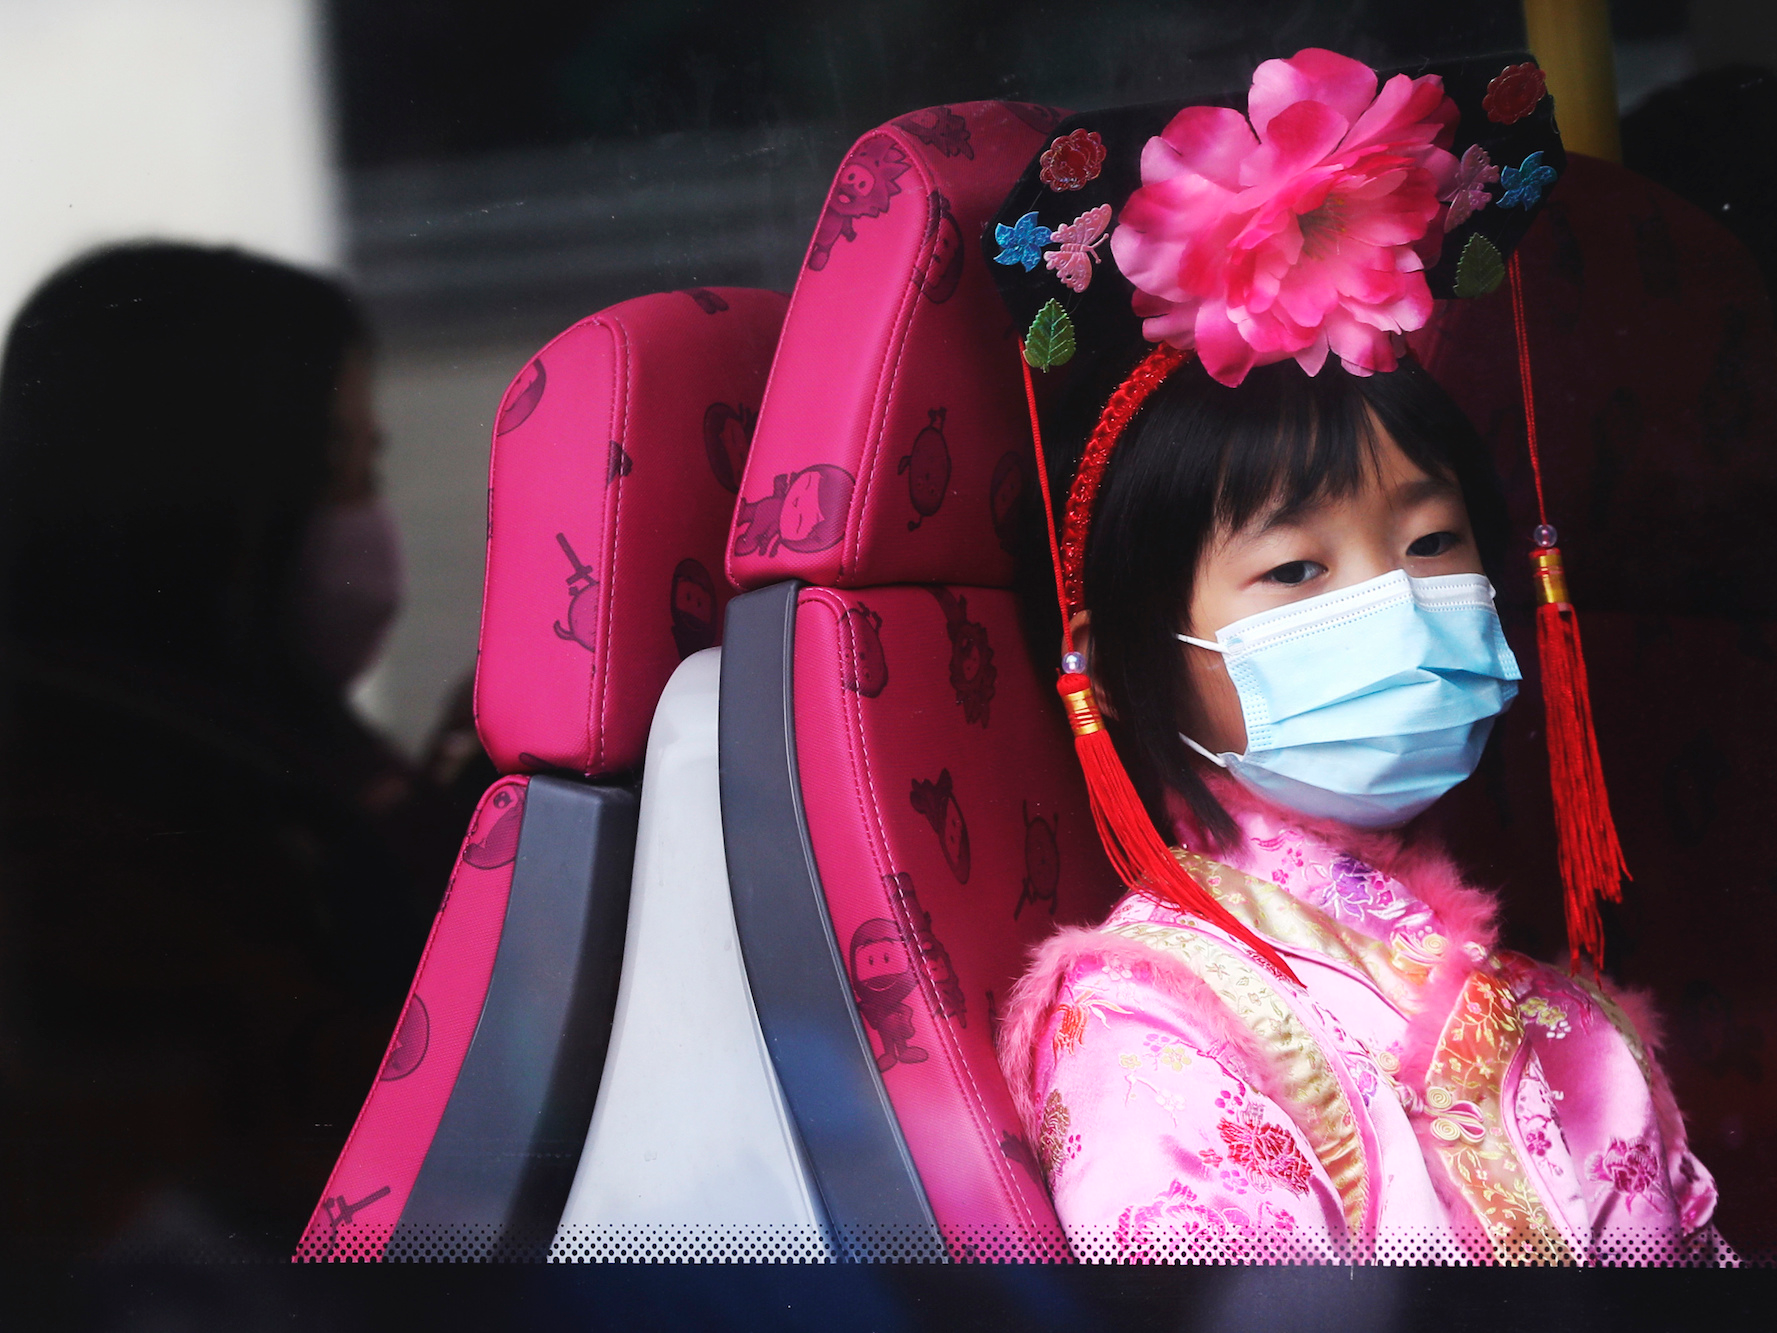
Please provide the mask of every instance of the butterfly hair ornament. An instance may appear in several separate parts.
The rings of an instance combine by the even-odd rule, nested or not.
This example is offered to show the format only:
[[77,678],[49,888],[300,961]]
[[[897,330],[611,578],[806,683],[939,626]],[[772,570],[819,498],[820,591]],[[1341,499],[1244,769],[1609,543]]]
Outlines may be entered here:
[[[1407,353],[1405,336],[1428,325],[1437,299],[1486,297],[1504,285],[1513,304],[1528,446],[1540,509],[1531,556],[1538,597],[1538,635],[1561,869],[1573,966],[1603,964],[1599,898],[1617,900],[1626,874],[1598,756],[1578,629],[1543,499],[1524,302],[1515,249],[1567,165],[1541,71],[1526,55],[1454,62],[1383,77],[1358,60],[1313,48],[1259,65],[1244,96],[1096,112],[1065,120],[1017,183],[983,238],[1003,298],[1025,336],[1019,342],[1063,636],[1058,682],[1103,845],[1124,883],[1159,895],[1243,941],[1268,965],[1291,976],[1287,962],[1189,875],[1161,837],[1116,751],[1071,627],[1087,608],[1083,573],[1094,508],[1119,439],[1158,387],[1193,355],[1213,379],[1234,388],[1256,367],[1293,359],[1310,376],[1335,357],[1350,374],[1390,373]],[[1083,444],[1059,512],[1050,492],[1051,466],[1042,444],[1043,399],[1034,375],[1080,381],[1082,366],[1116,359],[1135,363],[1108,398]]]

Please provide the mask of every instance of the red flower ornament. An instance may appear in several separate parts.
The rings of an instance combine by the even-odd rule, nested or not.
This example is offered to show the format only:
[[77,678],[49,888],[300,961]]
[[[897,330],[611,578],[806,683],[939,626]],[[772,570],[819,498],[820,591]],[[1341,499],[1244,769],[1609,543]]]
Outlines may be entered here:
[[1332,353],[1357,375],[1395,369],[1395,336],[1424,326],[1433,302],[1423,271],[1441,246],[1440,203],[1457,179],[1457,159],[1447,150],[1459,115],[1437,76],[1395,76],[1378,89],[1378,76],[1360,61],[1310,48],[1286,60],[1267,61],[1255,70],[1246,115],[1227,107],[1186,107],[1142,151],[1142,185],[1126,203],[1110,243],[1116,263],[1137,289],[1132,303],[1149,340],[1196,352],[1212,377],[1236,386],[1254,366],[1294,358],[1312,375]]
[[1507,67],[1489,83],[1482,105],[1490,120],[1500,124],[1514,124],[1530,114],[1546,94],[1546,78],[1542,70],[1532,62]]
[[1072,191],[1080,189],[1100,175],[1107,151],[1099,134],[1091,130],[1079,129],[1054,140],[1041,156],[1039,177],[1044,184],[1055,191]]

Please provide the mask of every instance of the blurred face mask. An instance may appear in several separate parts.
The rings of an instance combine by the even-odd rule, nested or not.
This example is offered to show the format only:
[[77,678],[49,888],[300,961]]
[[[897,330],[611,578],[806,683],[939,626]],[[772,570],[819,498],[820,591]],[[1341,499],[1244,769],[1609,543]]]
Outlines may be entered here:
[[1475,573],[1414,579],[1398,571],[1237,621],[1219,630],[1215,643],[1180,634],[1181,641],[1224,654],[1227,670],[1238,691],[1247,733],[1246,754],[1213,754],[1187,736],[1185,742],[1256,793],[1303,814],[1369,829],[1404,824],[1473,772],[1495,719],[1515,698],[1521,673],[1502,633],[1488,579]]
[[312,516],[300,558],[296,611],[297,633],[311,660],[342,688],[356,678],[373,661],[400,606],[403,581],[397,527],[392,515],[378,499],[366,502],[322,504]]

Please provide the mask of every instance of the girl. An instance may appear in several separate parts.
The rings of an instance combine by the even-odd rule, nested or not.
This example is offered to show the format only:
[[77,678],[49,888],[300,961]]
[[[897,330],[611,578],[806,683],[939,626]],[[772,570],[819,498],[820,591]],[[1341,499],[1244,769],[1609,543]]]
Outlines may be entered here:
[[[1109,247],[1130,288],[1088,278],[1063,305],[1039,281],[1080,265],[1034,263],[1043,213],[1060,189],[1033,163],[997,227],[1009,305],[1031,319],[1025,359],[1040,370],[1062,362],[1057,346],[1114,342],[1113,302],[1130,302],[1154,347],[1109,395],[1076,388],[1100,412],[1078,458],[1049,461],[1069,495],[1050,520],[1065,653],[1061,684],[1107,849],[1132,889],[1097,928],[1062,931],[1039,950],[1009,1005],[1000,1051],[1063,1222],[1081,1257],[1462,1259],[1545,1262],[1731,1257],[1709,1225],[1715,1197],[1652,1052],[1650,1024],[1632,998],[1498,947],[1492,904],[1408,823],[1472,771],[1521,674],[1500,630],[1488,576],[1506,542],[1504,505],[1482,441],[1431,377],[1400,353],[1399,335],[1423,326],[1478,237],[1498,264],[1527,224],[1525,183],[1560,171],[1551,111],[1528,62],[1481,81],[1472,69],[1388,81],[1332,52],[1309,51],[1259,67],[1245,115],[1225,107],[1188,107],[1142,135],[1143,112],[1082,118],[1057,135],[1103,139],[1104,181],[1061,205],[1068,213],[1111,202],[1120,220]],[[1620,866],[1606,811],[1598,864]],[[1552,531],[1538,532],[1540,568],[1558,568]],[[1549,584],[1552,612],[1570,617],[1563,590]],[[1520,164],[1503,181],[1491,158]]]

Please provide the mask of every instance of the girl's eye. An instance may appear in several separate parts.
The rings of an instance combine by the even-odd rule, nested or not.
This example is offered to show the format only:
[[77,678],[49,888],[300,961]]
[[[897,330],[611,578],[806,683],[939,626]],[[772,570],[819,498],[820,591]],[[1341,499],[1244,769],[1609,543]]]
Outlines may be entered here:
[[1325,572],[1325,567],[1316,562],[1303,560],[1286,563],[1269,571],[1263,576],[1263,580],[1286,586],[1297,586]]
[[1418,558],[1429,558],[1444,555],[1459,544],[1460,539],[1455,533],[1444,531],[1425,535],[1417,539],[1408,546],[1406,554]]

